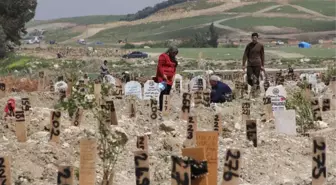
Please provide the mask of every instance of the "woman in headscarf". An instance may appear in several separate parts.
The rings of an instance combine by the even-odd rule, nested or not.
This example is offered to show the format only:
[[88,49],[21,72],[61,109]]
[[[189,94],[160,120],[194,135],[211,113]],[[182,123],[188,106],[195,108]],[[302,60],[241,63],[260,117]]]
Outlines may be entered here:
[[160,111],[162,111],[163,103],[163,95],[169,95],[173,82],[174,77],[176,73],[176,69],[178,65],[178,63],[176,59],[176,55],[178,54],[178,48],[175,46],[171,46],[167,51],[159,56],[156,75],[155,80],[155,82],[160,83],[164,82],[166,85],[165,89],[160,93],[159,102],[159,107]]

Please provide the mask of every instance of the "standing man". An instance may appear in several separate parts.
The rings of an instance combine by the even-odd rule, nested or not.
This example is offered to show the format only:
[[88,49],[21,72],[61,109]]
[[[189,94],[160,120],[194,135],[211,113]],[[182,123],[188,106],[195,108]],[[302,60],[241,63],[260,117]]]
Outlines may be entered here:
[[[260,72],[265,70],[264,69],[264,45],[257,41],[259,36],[258,33],[253,33],[251,37],[252,38],[252,42],[251,42],[246,46],[243,58],[242,68],[245,73],[245,69],[246,67],[247,79],[247,83],[251,86],[253,86],[253,82],[254,80],[258,87],[259,86],[259,82]],[[247,68],[246,65],[246,60],[247,62]]]
[[100,68],[101,72],[101,74],[102,80],[105,76],[105,75],[109,74],[108,68],[107,65],[107,60],[104,60],[104,61]]

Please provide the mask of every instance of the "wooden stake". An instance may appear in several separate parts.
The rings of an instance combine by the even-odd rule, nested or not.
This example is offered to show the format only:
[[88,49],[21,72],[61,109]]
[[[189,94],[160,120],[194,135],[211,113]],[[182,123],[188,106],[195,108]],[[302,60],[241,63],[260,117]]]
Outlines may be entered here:
[[137,142],[136,147],[139,149],[144,150],[148,152],[148,136],[146,135],[142,136],[137,136]]
[[318,98],[315,98],[311,100],[312,110],[313,108],[313,113],[314,121],[322,121],[321,111]]
[[97,84],[96,82],[94,85],[94,93],[96,101],[97,104],[100,105],[101,105],[101,97],[102,99],[101,90],[101,84],[99,83]]
[[57,185],[74,185],[74,168],[71,166],[60,166],[58,167],[57,180]]
[[145,184],[149,185],[150,183],[149,163],[149,156],[147,151],[142,150],[140,151],[135,151],[134,154],[135,167],[136,181],[136,185],[145,185]]
[[59,111],[51,111],[51,118],[50,141],[52,142],[59,143],[60,141],[60,124],[61,112]]
[[181,116],[182,121],[183,120],[187,120],[189,116],[190,112],[191,98],[191,94],[187,93],[183,93],[182,100]]
[[81,139],[80,144],[80,160],[79,179],[79,185],[95,185],[96,181],[96,167],[97,147],[97,143],[96,139]]
[[238,185],[239,183],[240,166],[241,162],[241,154],[239,150],[235,149],[228,149],[226,155],[223,173],[223,176],[222,185]]
[[219,133],[219,137],[222,133],[222,129],[223,131],[222,124],[222,116],[218,113],[219,114],[215,114],[214,117],[214,121],[213,130]]
[[168,117],[170,113],[170,95],[163,95],[163,107],[162,114],[164,117]]
[[326,160],[326,145],[325,138],[323,137],[315,137],[313,138],[312,157],[312,185],[324,185],[326,181],[327,177]]
[[0,184],[3,185],[12,185],[11,168],[11,157],[7,156],[3,156],[5,157],[0,157]]
[[0,83],[0,98],[6,97],[5,96],[6,92],[5,94],[6,90],[6,84],[2,83]]
[[246,120],[246,130],[247,140],[252,141],[253,141],[254,148],[255,147],[257,147],[257,129],[256,120]]
[[74,126],[80,126],[82,120],[83,114],[83,109],[81,108],[77,108],[76,113],[75,111],[75,115],[73,119],[72,124]]
[[269,120],[273,118],[272,106],[271,102],[271,98],[269,97],[265,97],[263,98],[264,106],[264,111],[266,119],[267,120]]
[[189,163],[184,162],[184,160],[183,159],[176,156],[171,156],[172,162],[171,181],[172,182],[171,185],[182,185],[180,184],[187,185],[191,185],[191,168]]
[[245,124],[246,120],[249,119],[250,115],[250,112],[251,106],[249,102],[244,102],[246,103],[242,103],[242,116],[243,124]]
[[16,135],[19,142],[26,142],[27,140],[27,130],[25,120],[25,116],[24,111],[15,111],[16,125],[15,123],[16,129],[15,128],[16,132]]
[[133,101],[132,99],[129,105],[130,118],[136,118],[136,107],[134,99]]
[[204,147],[206,152],[206,157],[208,162],[209,182],[210,185],[213,185],[217,184],[217,180],[218,170],[217,172],[218,166],[218,132],[212,131],[197,131],[196,134],[196,142],[198,147]]
[[[194,148],[188,148],[182,149],[182,155],[185,156],[190,157],[198,161],[204,161],[206,160],[205,149],[204,147],[196,147]],[[208,185],[208,175],[205,176],[191,180],[191,185]]]

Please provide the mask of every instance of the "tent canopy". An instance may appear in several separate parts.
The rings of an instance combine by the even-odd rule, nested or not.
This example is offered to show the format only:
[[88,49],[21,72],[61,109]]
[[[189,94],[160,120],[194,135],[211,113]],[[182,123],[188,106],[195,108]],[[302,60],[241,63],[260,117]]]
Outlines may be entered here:
[[299,48],[311,48],[311,44],[306,42],[300,42],[298,45]]

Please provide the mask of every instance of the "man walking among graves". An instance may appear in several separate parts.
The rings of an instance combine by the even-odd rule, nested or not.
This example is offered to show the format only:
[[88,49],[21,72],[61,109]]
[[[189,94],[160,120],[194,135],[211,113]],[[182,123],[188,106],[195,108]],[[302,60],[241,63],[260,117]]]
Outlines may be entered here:
[[212,88],[211,93],[211,103],[222,103],[227,102],[230,95],[232,99],[232,91],[230,87],[226,84],[220,81],[220,77],[215,75],[214,75],[210,77],[210,84]]
[[[246,46],[243,58],[242,68],[245,73],[245,67],[246,69],[247,79],[247,83],[251,86],[253,86],[253,83],[256,83],[257,87],[259,86],[259,79],[261,71],[264,71],[264,45],[257,41],[259,37],[258,33],[253,33],[251,39],[252,37],[252,42],[251,42]],[[247,62],[247,67],[246,64],[246,60]]]
[[171,46],[167,51],[159,56],[159,58],[157,68],[156,76],[154,79],[154,81],[164,87],[164,88],[161,92],[159,98],[159,107],[160,111],[162,111],[163,103],[163,95],[169,95],[173,82],[174,77],[176,73],[176,69],[178,65],[178,61],[176,60],[176,56],[178,53],[178,48],[174,46]]

